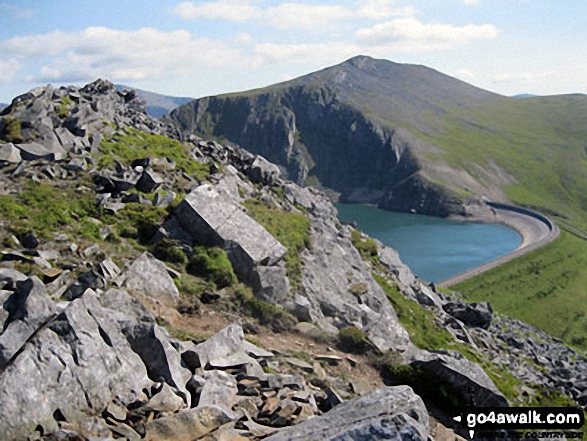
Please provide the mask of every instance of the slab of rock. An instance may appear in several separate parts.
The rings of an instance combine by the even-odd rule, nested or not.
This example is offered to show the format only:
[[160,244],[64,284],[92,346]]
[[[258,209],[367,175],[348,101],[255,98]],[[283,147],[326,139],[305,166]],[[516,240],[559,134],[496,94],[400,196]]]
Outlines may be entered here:
[[146,193],[150,193],[154,191],[164,182],[163,178],[152,170],[145,170],[135,186],[140,191]]
[[481,303],[454,303],[450,302],[443,306],[444,311],[471,327],[478,327],[484,329],[488,329],[491,324],[492,316],[492,310],[489,304],[485,302]]
[[24,347],[0,375],[0,399],[3,415],[0,421],[0,432],[4,439],[23,439],[40,425],[46,434],[57,429],[54,415],[61,415],[71,423],[87,418],[88,414],[100,413],[116,397],[129,404],[144,387],[149,387],[151,383],[141,360],[132,349],[116,324],[109,319],[110,311],[100,306],[94,293],[89,292],[69,303],[65,308],[50,324],[39,331]]
[[217,333],[209,339],[197,345],[193,350],[198,355],[199,366],[206,368],[215,362],[219,364],[222,359],[239,356],[239,364],[255,361],[245,353],[246,349],[250,350],[250,344],[245,347],[244,334],[241,326],[237,324],[232,324]]
[[485,372],[479,365],[468,360],[459,353],[451,351],[444,351],[444,353],[432,353],[422,350],[415,350],[409,356],[411,366],[423,368],[435,375],[440,381],[448,384],[457,392],[466,403],[472,403],[477,407],[508,407],[508,402]]
[[275,185],[281,176],[281,172],[278,166],[270,162],[263,157],[258,155],[251,166],[247,171],[247,177],[253,182],[271,186]]
[[10,163],[18,163],[22,160],[20,150],[15,147],[11,142],[6,144],[0,144],[0,162],[4,161]]
[[104,307],[114,311],[112,318],[117,320],[122,323],[128,320],[129,317],[141,322],[155,322],[155,319],[146,307],[137,299],[129,294],[127,291],[114,289],[110,289],[99,296],[99,301]]
[[240,207],[227,201],[210,185],[202,185],[193,190],[178,207],[175,213],[181,225],[193,238],[202,243],[214,246],[219,246],[225,249],[238,276],[245,279],[255,265],[273,265],[283,258],[287,249],[280,243],[258,223],[242,211]]
[[184,408],[185,406],[184,400],[174,392],[174,391],[167,383],[163,383],[161,388],[149,401],[147,405],[151,408],[157,410],[164,412],[175,412],[180,410]]
[[22,159],[29,161],[39,159],[44,159],[50,161],[58,161],[64,159],[67,153],[58,143],[53,143],[45,145],[35,142],[23,144],[17,144],[16,147],[20,152]]
[[180,412],[176,414],[151,421],[145,425],[145,430],[146,434],[144,438],[147,441],[166,441],[170,440],[179,441],[192,441],[200,438],[221,426],[231,421],[234,415],[230,413],[218,406],[213,406],[209,407],[200,407]]
[[238,403],[241,397],[237,396],[238,391],[236,378],[222,371],[214,371],[206,372],[203,377],[205,381],[200,395],[198,407],[221,406],[229,411],[234,405]]
[[192,375],[190,371],[183,366],[180,354],[171,344],[168,336],[164,329],[153,323],[146,323],[134,322],[127,325],[123,330],[133,350],[139,355],[146,367],[149,377],[154,381],[158,381],[163,380],[175,388],[182,394],[185,403],[189,403],[191,398],[186,386]]
[[[53,317],[56,308],[46,291],[44,284],[38,278],[34,277],[16,283],[17,289],[4,303],[3,308],[8,312],[8,316],[3,325],[4,332],[0,335],[0,369],[3,368],[37,330]],[[12,277],[20,277],[13,274]]]
[[424,441],[428,440],[429,424],[427,411],[422,400],[407,386],[384,388],[350,401],[343,403],[323,416],[310,419],[300,424],[282,429],[276,434],[265,439],[269,441],[300,441],[313,440],[317,441],[336,440],[379,440],[383,439],[404,440],[419,440]]
[[164,263],[155,258],[152,254],[145,252],[135,260],[126,272],[126,288],[131,291],[144,295],[152,297],[166,304],[173,305],[179,300],[179,292],[173,280],[170,276]]

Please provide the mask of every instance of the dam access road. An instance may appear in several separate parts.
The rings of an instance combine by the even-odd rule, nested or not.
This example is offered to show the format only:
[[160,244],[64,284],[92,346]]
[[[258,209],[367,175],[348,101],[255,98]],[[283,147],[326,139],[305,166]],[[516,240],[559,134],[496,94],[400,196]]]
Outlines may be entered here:
[[518,231],[522,237],[522,242],[518,248],[510,253],[480,266],[437,283],[438,286],[445,288],[455,285],[478,275],[546,245],[556,239],[560,234],[560,230],[554,221],[539,213],[528,209],[511,205],[491,202],[485,203],[490,207],[493,214],[491,217],[485,215],[475,221],[501,223],[511,227]]

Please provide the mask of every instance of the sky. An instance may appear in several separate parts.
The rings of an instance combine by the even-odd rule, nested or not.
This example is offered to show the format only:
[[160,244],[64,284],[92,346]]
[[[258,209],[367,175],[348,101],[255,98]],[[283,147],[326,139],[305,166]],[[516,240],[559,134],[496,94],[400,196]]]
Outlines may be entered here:
[[192,1],[153,0],[42,0],[0,0],[0,102],[9,103],[14,97],[40,85],[81,85],[100,78],[167,95],[197,97],[252,89],[291,79],[344,61],[356,55],[367,55],[400,63],[424,65],[488,90],[505,95],[528,93],[546,95],[587,92],[587,1],[583,0],[300,0],[214,0]]

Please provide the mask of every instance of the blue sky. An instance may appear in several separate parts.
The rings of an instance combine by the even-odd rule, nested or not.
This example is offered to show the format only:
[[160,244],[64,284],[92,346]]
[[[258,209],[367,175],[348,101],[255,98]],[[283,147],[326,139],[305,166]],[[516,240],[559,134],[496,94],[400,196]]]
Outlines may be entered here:
[[295,0],[216,0],[194,1],[148,0],[134,1],[14,0],[0,1],[0,101],[5,102],[37,85],[85,84],[99,77],[164,94],[195,97],[255,88],[282,81],[341,62],[355,55],[363,54],[403,63],[422,64],[489,90],[506,95],[529,93],[545,95],[569,93],[587,93],[587,2],[583,0],[355,0],[329,1]]

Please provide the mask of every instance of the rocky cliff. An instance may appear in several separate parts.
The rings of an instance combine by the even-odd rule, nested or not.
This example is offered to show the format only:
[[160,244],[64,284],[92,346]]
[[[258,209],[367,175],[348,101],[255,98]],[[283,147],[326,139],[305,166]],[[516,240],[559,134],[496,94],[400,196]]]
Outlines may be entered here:
[[152,119],[132,92],[119,91],[103,79],[82,88],[40,88],[17,98],[0,115],[0,201],[2,257],[0,264],[0,402],[4,403],[0,429],[6,439],[266,439],[306,439],[310,432],[318,439],[374,439],[378,437],[424,439],[449,424],[454,407],[468,403],[490,406],[558,400],[584,401],[586,358],[552,339],[508,318],[495,317],[488,305],[469,305],[455,294],[447,295],[422,284],[399,259],[396,253],[338,221],[336,211],[324,193],[284,179],[281,169],[263,157],[239,148],[191,136],[183,140],[175,125]]

